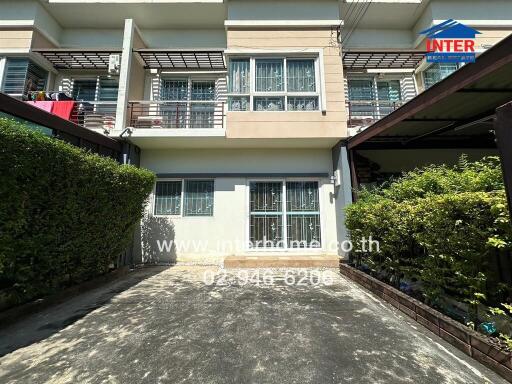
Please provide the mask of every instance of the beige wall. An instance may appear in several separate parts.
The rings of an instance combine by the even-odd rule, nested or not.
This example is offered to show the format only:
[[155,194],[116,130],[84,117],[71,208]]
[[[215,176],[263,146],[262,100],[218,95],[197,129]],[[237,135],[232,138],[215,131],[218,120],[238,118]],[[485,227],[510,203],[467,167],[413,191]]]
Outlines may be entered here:
[[5,50],[13,51],[24,50],[28,51],[32,44],[33,31],[28,29],[22,29],[14,30],[12,29],[8,30],[0,30],[0,49]]
[[491,29],[477,28],[481,34],[476,36],[476,42],[475,47],[477,50],[486,49],[490,47],[488,46],[494,45],[511,34],[512,34],[512,29]]
[[324,137],[342,138],[347,136],[344,88],[343,90],[343,69],[339,49],[329,46],[333,38],[330,29],[259,29],[255,30],[239,29],[231,29],[227,31],[227,49],[249,50],[268,50],[279,54],[280,50],[318,49],[323,51],[324,69],[323,67],[324,78],[319,79],[325,83],[326,113],[319,112],[227,112],[227,138],[259,138]]

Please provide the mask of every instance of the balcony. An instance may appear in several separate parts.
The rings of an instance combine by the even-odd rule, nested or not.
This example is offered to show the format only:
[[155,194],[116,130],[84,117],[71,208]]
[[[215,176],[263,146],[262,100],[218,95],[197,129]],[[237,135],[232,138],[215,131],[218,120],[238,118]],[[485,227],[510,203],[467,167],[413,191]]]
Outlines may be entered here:
[[107,133],[115,128],[117,101],[78,101],[73,99],[69,93],[60,91],[28,92],[29,101],[27,103],[65,119],[90,129],[100,130]]
[[349,101],[346,103],[348,116],[348,128],[364,128],[383,118],[403,105],[404,101],[390,101],[362,100],[360,101]]
[[225,129],[225,102],[221,101],[130,101],[128,107],[128,116],[129,126],[138,129],[158,129],[171,130],[208,129]]

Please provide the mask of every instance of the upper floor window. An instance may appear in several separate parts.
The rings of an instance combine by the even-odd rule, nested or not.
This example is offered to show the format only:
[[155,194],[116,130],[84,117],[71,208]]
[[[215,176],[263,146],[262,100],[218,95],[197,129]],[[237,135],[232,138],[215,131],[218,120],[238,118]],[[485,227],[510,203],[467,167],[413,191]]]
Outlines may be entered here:
[[220,121],[219,111],[215,110],[220,106],[215,102],[216,94],[216,81],[209,79],[195,79],[187,77],[188,78],[166,78],[162,79],[160,93],[160,100],[166,102],[160,107],[165,125],[171,128],[214,128]]
[[48,76],[48,72],[43,69],[31,61],[27,58],[8,58],[6,65],[3,90],[4,92],[13,96],[26,97],[32,92],[45,90]]
[[82,101],[117,101],[118,89],[118,80],[104,77],[98,77],[96,78],[90,78],[74,79],[72,91],[72,95],[75,100]]
[[348,79],[348,90],[349,112],[351,116],[369,116],[378,118],[387,115],[399,106],[402,101],[401,85],[400,80],[379,80],[374,77],[369,79]]
[[434,63],[423,72],[423,78],[425,90],[429,88],[437,83],[447,77],[454,72],[459,68],[459,64],[455,63]]
[[228,106],[230,111],[317,111],[319,107],[319,94],[317,80],[316,60],[312,58],[287,58],[243,58],[231,59],[229,64]]

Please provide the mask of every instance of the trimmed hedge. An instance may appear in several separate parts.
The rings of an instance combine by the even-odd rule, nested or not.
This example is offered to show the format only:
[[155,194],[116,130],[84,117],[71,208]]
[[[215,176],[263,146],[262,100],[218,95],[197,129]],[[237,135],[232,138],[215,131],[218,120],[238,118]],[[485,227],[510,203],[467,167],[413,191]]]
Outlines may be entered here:
[[490,157],[479,162],[469,163],[463,158],[457,167],[434,166],[408,173],[402,178],[380,188],[363,191],[360,200],[347,208],[346,222],[356,249],[361,249],[360,239],[371,237],[380,242],[380,252],[355,253],[356,264],[366,266],[376,275],[384,276],[392,284],[398,287],[402,280],[420,280],[425,300],[434,305],[441,296],[449,296],[473,306],[483,303],[495,305],[510,294],[510,289],[499,285],[490,261],[497,251],[510,250],[512,243],[512,235],[499,159]]
[[130,244],[135,226],[141,218],[145,202],[152,188],[155,178],[151,172],[126,165],[120,165],[116,161],[90,153],[54,138],[45,136],[9,119],[0,119],[0,302],[11,306],[55,292],[64,287],[80,283],[108,271],[111,264]]

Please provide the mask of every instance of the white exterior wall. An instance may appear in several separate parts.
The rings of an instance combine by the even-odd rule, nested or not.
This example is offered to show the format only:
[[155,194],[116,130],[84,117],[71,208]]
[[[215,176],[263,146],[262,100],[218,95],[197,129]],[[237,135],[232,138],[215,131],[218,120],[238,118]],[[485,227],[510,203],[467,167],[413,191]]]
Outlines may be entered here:
[[[154,195],[151,196],[146,212],[152,217],[141,225],[152,229],[151,247],[147,247],[147,242],[142,242],[144,260],[158,258],[158,262],[172,262],[177,255],[177,261],[194,261],[218,263],[226,256],[232,255],[279,254],[285,252],[297,254],[337,254],[337,232],[334,187],[329,177],[309,179],[319,181],[319,194],[320,198],[322,249],[279,251],[252,251],[248,249],[247,244],[249,233],[248,222],[249,180],[270,180],[269,177],[250,177],[255,173],[275,174],[320,173],[332,174],[332,158],[330,149],[275,149],[271,150],[259,149],[199,149],[195,150],[174,149],[170,150],[142,150],[141,167],[147,168],[158,174],[167,173],[230,173],[247,174],[247,177],[215,177],[214,206],[214,213],[212,217],[156,217],[152,216]],[[160,253],[155,247],[157,235],[187,245],[191,245],[191,249]],[[203,241],[194,249],[193,241]],[[286,180],[295,180],[304,178],[291,177]]]

